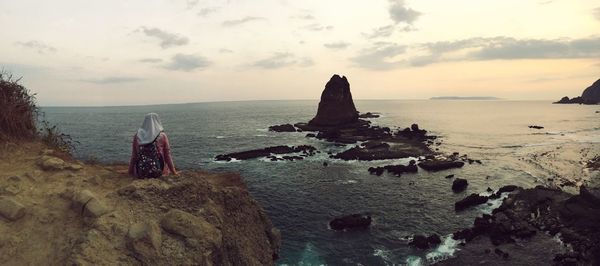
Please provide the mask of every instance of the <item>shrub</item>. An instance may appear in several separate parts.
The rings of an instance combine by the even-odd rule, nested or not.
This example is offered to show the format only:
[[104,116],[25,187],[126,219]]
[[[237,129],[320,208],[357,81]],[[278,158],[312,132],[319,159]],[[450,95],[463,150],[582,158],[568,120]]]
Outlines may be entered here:
[[43,118],[44,114],[40,111],[36,101],[35,94],[30,91],[19,83],[22,78],[15,78],[10,74],[4,70],[0,70],[0,140],[4,141],[11,140],[30,140],[39,139],[51,147],[64,152],[70,153],[74,147],[75,142],[69,135],[61,133],[57,127],[52,125]]

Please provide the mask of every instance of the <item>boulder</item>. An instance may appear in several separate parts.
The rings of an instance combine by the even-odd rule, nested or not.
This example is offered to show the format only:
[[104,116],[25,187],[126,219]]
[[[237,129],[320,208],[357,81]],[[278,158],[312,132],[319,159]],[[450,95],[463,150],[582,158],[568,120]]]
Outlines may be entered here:
[[295,132],[297,131],[295,127],[293,125],[289,124],[281,124],[283,125],[279,125],[271,126],[269,127],[269,131],[280,132]]
[[580,194],[581,198],[590,203],[596,206],[600,206],[600,188],[595,187],[591,188],[582,185],[580,188]]
[[25,206],[18,202],[10,198],[8,198],[2,197],[4,198],[0,198],[0,215],[7,219],[11,221],[15,221],[19,219],[25,215]]
[[161,230],[156,222],[148,221],[146,222],[140,222],[132,224],[129,228],[127,235],[127,242],[128,248],[134,252],[136,258],[146,264],[154,264],[156,259],[160,254],[160,250],[162,239]]
[[460,161],[446,160],[440,160],[435,159],[431,160],[427,160],[420,163],[418,165],[425,170],[430,171],[440,171],[455,168],[460,168],[464,166],[464,162]]
[[433,234],[429,236],[421,235],[415,235],[414,234],[413,239],[409,244],[409,245],[414,246],[420,249],[427,249],[436,245],[438,245],[441,243],[441,239],[438,234]]
[[461,211],[470,207],[486,203],[488,199],[488,197],[479,195],[474,193],[470,195],[459,201],[455,203],[455,211]]
[[65,162],[62,159],[55,157],[47,155],[43,155],[38,161],[38,165],[44,170],[50,171],[55,170],[63,170],[66,166]]
[[80,212],[84,216],[96,218],[100,217],[112,211],[89,190],[83,190],[73,194],[72,203],[72,208],[76,211]]
[[317,126],[336,126],[356,122],[358,119],[358,113],[353,102],[349,82],[345,76],[341,77],[336,74],[328,81],[323,92],[322,93],[316,116],[307,124]]
[[468,185],[468,181],[465,179],[460,178],[456,178],[453,182],[452,186],[452,190],[456,193],[464,191]]
[[388,172],[397,176],[401,176],[402,174],[407,172],[411,173],[415,173],[418,172],[418,169],[414,162],[410,161],[413,162],[406,166],[404,165],[389,165],[381,167],[370,167],[368,170],[370,174],[374,174],[379,176],[383,174],[383,172],[387,170]]
[[370,118],[379,118],[380,116],[380,115],[375,113],[367,112],[368,113],[363,113],[359,115],[359,118],[363,118],[367,119]]
[[344,216],[333,219],[329,224],[332,229],[335,230],[358,229],[364,229],[369,227],[372,221],[372,217],[368,215],[358,214],[352,214],[350,215]]

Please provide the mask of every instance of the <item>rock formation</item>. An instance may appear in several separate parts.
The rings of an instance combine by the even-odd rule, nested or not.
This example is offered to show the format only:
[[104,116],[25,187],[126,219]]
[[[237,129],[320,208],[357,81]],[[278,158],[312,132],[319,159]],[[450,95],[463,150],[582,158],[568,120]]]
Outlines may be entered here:
[[22,143],[0,152],[0,260],[2,265],[274,265],[281,244],[280,233],[272,224],[263,210],[250,195],[241,177],[235,174],[218,174],[182,171],[180,176],[170,176],[154,179],[136,179],[126,175],[127,165],[114,165],[84,164],[73,160],[70,156],[49,150],[42,143]]
[[570,98],[566,96],[554,103],[563,104],[600,104],[600,79],[595,82],[589,87],[584,90],[581,96],[575,97],[570,99]]
[[345,76],[341,77],[335,73],[327,83],[323,92],[322,93],[320,102],[318,108],[317,114],[309,123],[309,125],[316,126],[336,126],[356,122],[358,119],[358,113],[353,102],[352,95],[351,95],[349,83]]

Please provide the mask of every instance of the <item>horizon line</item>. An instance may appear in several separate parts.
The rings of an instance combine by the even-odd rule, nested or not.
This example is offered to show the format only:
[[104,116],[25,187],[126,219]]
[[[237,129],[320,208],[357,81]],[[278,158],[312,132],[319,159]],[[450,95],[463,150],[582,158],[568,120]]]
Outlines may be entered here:
[[[275,100],[271,99],[255,99],[253,100],[220,100],[210,101],[184,102],[159,103],[143,104],[134,104],[112,105],[39,105],[40,108],[96,108],[119,107],[135,107],[154,106],[179,105],[209,103],[222,103],[245,102],[258,102],[281,101],[319,101],[319,99],[279,99]],[[494,101],[546,101],[553,102],[556,100],[544,99],[508,99],[504,98],[492,99],[432,99],[433,97],[424,99],[422,98],[387,99],[354,99],[354,101],[466,101],[470,102],[477,101],[487,101],[485,102]],[[456,96],[459,97],[472,97],[470,96]],[[445,98],[449,96],[441,96]]]

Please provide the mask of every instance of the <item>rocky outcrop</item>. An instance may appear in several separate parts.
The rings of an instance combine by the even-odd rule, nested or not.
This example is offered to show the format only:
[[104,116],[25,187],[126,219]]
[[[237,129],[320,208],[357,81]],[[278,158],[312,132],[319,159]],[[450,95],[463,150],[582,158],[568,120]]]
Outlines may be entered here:
[[341,77],[335,73],[327,83],[323,92],[322,93],[316,116],[309,122],[309,125],[318,126],[336,126],[356,122],[358,119],[358,113],[353,102],[352,96],[349,83],[345,76]]
[[371,224],[372,220],[371,216],[367,215],[359,214],[352,214],[350,215],[344,216],[333,219],[329,224],[330,228],[334,230],[362,229],[368,228]]
[[[539,258],[550,261],[539,264],[570,265],[598,265],[600,261],[600,248],[597,244],[600,239],[600,208],[598,204],[600,199],[596,189],[582,186],[579,195],[572,195],[557,189],[551,189],[540,186],[529,189],[520,189],[514,186],[508,186],[501,190],[511,190],[515,191],[505,199],[500,207],[494,210],[491,215],[485,214],[475,219],[473,227],[461,230],[453,234],[453,238],[467,241],[466,246],[459,251],[456,258],[445,261],[440,265],[458,265],[470,261],[490,261],[489,252],[482,250],[500,250],[500,258],[513,260],[510,264],[522,264],[527,257],[514,256],[513,252],[516,253],[525,250],[533,253],[532,258],[537,259],[536,255],[539,251],[544,254]],[[555,241],[550,241],[552,236],[559,238],[565,244],[570,245],[570,250],[564,248]]]
[[370,174],[374,174],[378,176],[382,175],[385,171],[387,171],[392,174],[396,176],[400,176],[404,173],[417,173],[418,169],[414,160],[410,160],[409,165],[389,165],[381,167],[370,167],[368,170]]
[[269,127],[269,131],[278,132],[295,132],[297,131],[295,127],[293,125],[289,124],[283,124],[281,125],[277,125],[271,126]]
[[561,104],[600,104],[600,79],[595,82],[589,87],[584,90],[581,96],[575,97],[570,99],[570,98],[566,96],[554,103]]
[[[78,163],[64,154],[59,155],[64,165],[76,164],[82,166],[79,171],[43,167],[37,163],[39,158],[52,155],[38,155],[37,151],[46,146],[36,143],[25,143],[7,153],[0,150],[0,188],[5,188],[0,193],[0,260],[2,265],[274,265],[281,245],[281,236],[257,202],[251,197],[241,177],[235,174],[219,174],[181,171],[179,176],[166,176],[159,179],[135,179],[127,176],[127,165],[88,165]],[[12,191],[15,195],[9,194],[4,191]]]
[[435,159],[429,159],[419,163],[418,166],[428,171],[440,171],[455,168],[460,168],[464,166],[464,162],[460,161],[452,160],[443,159],[445,160]]
[[439,235],[435,234],[433,234],[429,236],[421,235],[414,235],[412,241],[408,243],[410,245],[420,249],[427,249],[434,246],[438,245],[441,243],[441,239]]
[[317,149],[308,145],[301,145],[299,146],[276,146],[253,150],[232,153],[220,155],[216,155],[216,160],[221,161],[230,161],[234,159],[242,160],[253,159],[263,157],[268,157],[273,158],[271,154],[283,154],[300,153],[301,155],[287,158],[291,160],[314,155]]
[[452,186],[452,190],[456,193],[458,193],[464,191],[468,185],[468,181],[466,179],[456,178],[453,182]]

